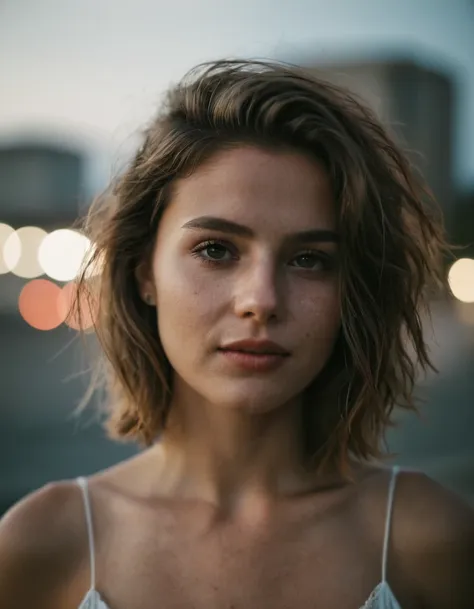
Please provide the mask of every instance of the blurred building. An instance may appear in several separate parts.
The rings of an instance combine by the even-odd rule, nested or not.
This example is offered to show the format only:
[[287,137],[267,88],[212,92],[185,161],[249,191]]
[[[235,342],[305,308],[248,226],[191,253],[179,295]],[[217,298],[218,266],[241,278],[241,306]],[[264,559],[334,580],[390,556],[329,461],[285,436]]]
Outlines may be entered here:
[[443,209],[448,227],[452,227],[455,198],[452,161],[453,153],[454,86],[448,74],[424,67],[411,60],[399,60],[395,59],[386,61],[355,61],[335,63],[317,64],[313,67],[309,66],[316,73],[337,84],[347,87],[370,105],[408,152],[413,162],[426,179]]
[[468,256],[474,259],[474,190],[465,192],[458,193],[455,209],[453,235],[454,233],[454,243],[459,244],[464,249],[460,252],[462,256]]

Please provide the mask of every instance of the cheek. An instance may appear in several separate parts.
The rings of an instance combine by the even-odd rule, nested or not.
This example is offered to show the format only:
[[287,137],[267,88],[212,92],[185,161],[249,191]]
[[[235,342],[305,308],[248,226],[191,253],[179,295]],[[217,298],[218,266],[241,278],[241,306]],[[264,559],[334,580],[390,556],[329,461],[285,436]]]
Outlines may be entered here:
[[200,311],[199,307],[203,300],[201,291],[199,288],[199,283],[193,279],[192,274],[188,277],[186,275],[171,268],[167,268],[164,272],[158,273],[156,278],[157,300],[157,307],[160,325],[173,331],[180,333],[187,330],[194,325],[196,318],[199,318]]
[[304,325],[304,339],[309,349],[313,354],[317,353],[324,357],[330,353],[338,335],[341,323],[340,308],[340,301],[337,286],[330,284],[321,287],[316,294],[308,295],[299,301],[300,312],[295,310],[294,315],[301,320],[302,325]]
[[205,281],[205,274],[196,269],[197,265],[195,259],[187,260],[176,256],[174,260],[166,260],[163,256],[154,268],[154,277],[157,295],[157,300],[158,323],[160,335],[165,352],[169,348],[178,348],[183,349],[183,345],[191,343],[195,340],[201,340],[208,326],[213,326],[209,322],[213,318],[215,307],[210,305],[218,302],[219,287],[217,282]]

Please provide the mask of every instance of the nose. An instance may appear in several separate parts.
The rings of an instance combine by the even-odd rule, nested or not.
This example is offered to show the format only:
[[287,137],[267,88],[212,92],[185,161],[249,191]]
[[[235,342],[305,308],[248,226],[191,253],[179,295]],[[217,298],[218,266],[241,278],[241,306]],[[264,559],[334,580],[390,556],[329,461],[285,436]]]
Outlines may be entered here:
[[252,319],[256,322],[262,324],[277,320],[281,315],[282,302],[279,294],[277,274],[274,267],[270,261],[263,262],[251,265],[237,280],[234,300],[235,312],[238,317]]

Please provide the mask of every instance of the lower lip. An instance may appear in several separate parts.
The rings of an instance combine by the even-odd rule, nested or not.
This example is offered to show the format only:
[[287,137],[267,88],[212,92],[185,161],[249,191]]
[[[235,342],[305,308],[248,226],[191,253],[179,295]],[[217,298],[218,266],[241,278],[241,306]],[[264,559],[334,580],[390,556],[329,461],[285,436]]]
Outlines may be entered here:
[[276,354],[258,354],[239,351],[225,350],[220,350],[220,353],[235,365],[244,370],[259,372],[266,372],[274,370],[283,364],[287,356]]

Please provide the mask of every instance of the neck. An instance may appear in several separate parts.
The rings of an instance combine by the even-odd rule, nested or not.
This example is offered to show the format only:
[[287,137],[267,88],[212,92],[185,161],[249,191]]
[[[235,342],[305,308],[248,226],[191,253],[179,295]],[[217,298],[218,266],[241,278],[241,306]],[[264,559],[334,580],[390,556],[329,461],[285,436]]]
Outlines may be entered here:
[[[309,470],[303,455],[301,403],[297,400],[266,413],[237,409],[222,408],[194,397],[192,402],[185,399],[175,400],[172,405],[166,431],[157,447],[161,457],[160,478],[167,492],[177,496],[204,500],[227,512],[236,510],[247,503],[269,505],[279,500],[302,494],[319,485],[314,473]],[[325,481],[321,480],[321,487],[329,481],[325,475]]]

